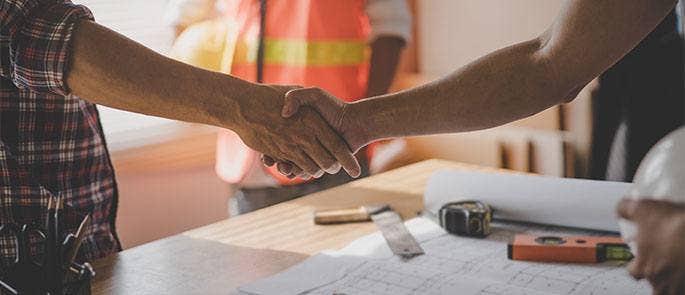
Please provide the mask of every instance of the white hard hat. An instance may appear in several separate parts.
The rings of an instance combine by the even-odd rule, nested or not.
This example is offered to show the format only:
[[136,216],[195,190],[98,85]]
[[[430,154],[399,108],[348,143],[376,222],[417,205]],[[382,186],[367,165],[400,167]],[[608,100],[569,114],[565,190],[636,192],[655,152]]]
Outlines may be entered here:
[[[685,127],[681,127],[669,134],[652,147],[640,164],[633,181],[633,185],[628,197],[632,199],[649,199],[664,200],[679,203],[685,203]],[[637,251],[634,241],[636,229],[633,223],[623,219],[620,219],[619,223],[623,239],[629,244],[633,253],[637,255]]]

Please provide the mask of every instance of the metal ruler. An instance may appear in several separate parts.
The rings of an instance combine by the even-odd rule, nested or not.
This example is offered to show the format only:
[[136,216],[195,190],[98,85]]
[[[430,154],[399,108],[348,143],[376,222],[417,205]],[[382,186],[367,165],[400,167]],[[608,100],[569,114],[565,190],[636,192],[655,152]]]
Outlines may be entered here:
[[409,259],[425,253],[416,240],[406,228],[400,216],[387,204],[381,205],[372,205],[349,209],[344,209],[317,211],[314,215],[314,222],[321,225],[368,221],[372,220],[380,230],[388,245],[394,254],[408,260]]
[[398,213],[392,210],[388,205],[384,205],[377,208],[369,208],[369,215],[381,232],[393,253],[405,259],[409,259],[426,253],[424,251],[416,240],[407,229]]

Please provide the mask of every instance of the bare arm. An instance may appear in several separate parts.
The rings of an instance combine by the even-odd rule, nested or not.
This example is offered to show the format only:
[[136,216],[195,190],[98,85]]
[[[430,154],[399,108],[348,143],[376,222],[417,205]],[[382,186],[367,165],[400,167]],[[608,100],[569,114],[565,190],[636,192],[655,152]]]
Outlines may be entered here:
[[261,94],[257,85],[229,76],[189,66],[162,56],[104,27],[89,21],[79,23],[74,35],[73,48],[74,52],[71,66],[67,76],[67,82],[72,93],[97,104],[145,114],[191,122],[222,126],[232,129],[239,129],[238,118],[239,101],[243,98]]
[[97,104],[145,114],[186,121],[213,125],[234,130],[239,134],[246,144],[256,150],[273,155],[276,159],[294,161],[310,175],[320,174],[320,169],[335,169],[338,160],[352,175],[358,175],[358,164],[344,144],[318,115],[312,112],[297,120],[283,120],[279,115],[284,93],[291,88],[254,84],[230,76],[193,67],[162,56],[108,29],[90,21],[81,21],[74,34],[71,67],[67,74],[67,83],[72,93]]
[[505,48],[485,56],[434,82],[399,93],[371,98],[350,104],[335,105],[312,89],[297,90],[289,93],[283,115],[292,115],[300,103],[315,106],[343,135],[354,148],[382,138],[416,135],[467,131],[489,128],[527,117],[554,105],[564,102],[575,97],[576,92],[595,77],[615,63],[641,41],[668,13],[676,4],[676,0],[567,0],[556,20],[546,32],[537,38]]

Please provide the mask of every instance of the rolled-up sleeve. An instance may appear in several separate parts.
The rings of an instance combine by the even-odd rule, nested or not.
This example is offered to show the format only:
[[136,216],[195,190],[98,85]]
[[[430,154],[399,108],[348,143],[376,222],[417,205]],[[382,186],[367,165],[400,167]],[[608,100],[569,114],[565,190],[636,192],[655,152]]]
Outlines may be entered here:
[[0,16],[2,28],[0,32],[0,62],[2,62],[2,76],[10,79],[18,88],[27,88],[37,92],[48,92],[63,95],[67,95],[69,91],[66,86],[65,77],[71,52],[70,43],[75,24],[82,19],[93,20],[92,13],[84,6],[74,4],[67,0],[2,0]]
[[406,0],[367,0],[366,11],[370,23],[371,31],[369,38],[369,42],[373,42],[377,38],[381,36],[393,36],[401,38],[406,42],[410,41],[412,33],[412,16]]

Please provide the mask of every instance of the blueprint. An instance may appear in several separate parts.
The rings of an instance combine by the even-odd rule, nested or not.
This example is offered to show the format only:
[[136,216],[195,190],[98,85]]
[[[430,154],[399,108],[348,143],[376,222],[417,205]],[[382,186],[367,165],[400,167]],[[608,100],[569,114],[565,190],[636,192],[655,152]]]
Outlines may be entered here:
[[[312,257],[286,271],[265,279],[240,287],[237,294],[365,294],[371,295],[410,294],[487,294],[491,295],[508,294],[651,294],[651,289],[646,282],[633,280],[620,263],[588,264],[537,263],[508,260],[507,255],[507,243],[515,233],[560,234],[559,229],[550,227],[546,228],[523,224],[495,224],[493,233],[486,239],[458,237],[447,233],[429,219],[421,217],[405,222],[408,228],[420,243],[426,254],[406,261],[392,255],[379,232],[360,238],[342,250],[326,252]],[[564,231],[563,234],[589,234],[589,232]]]

